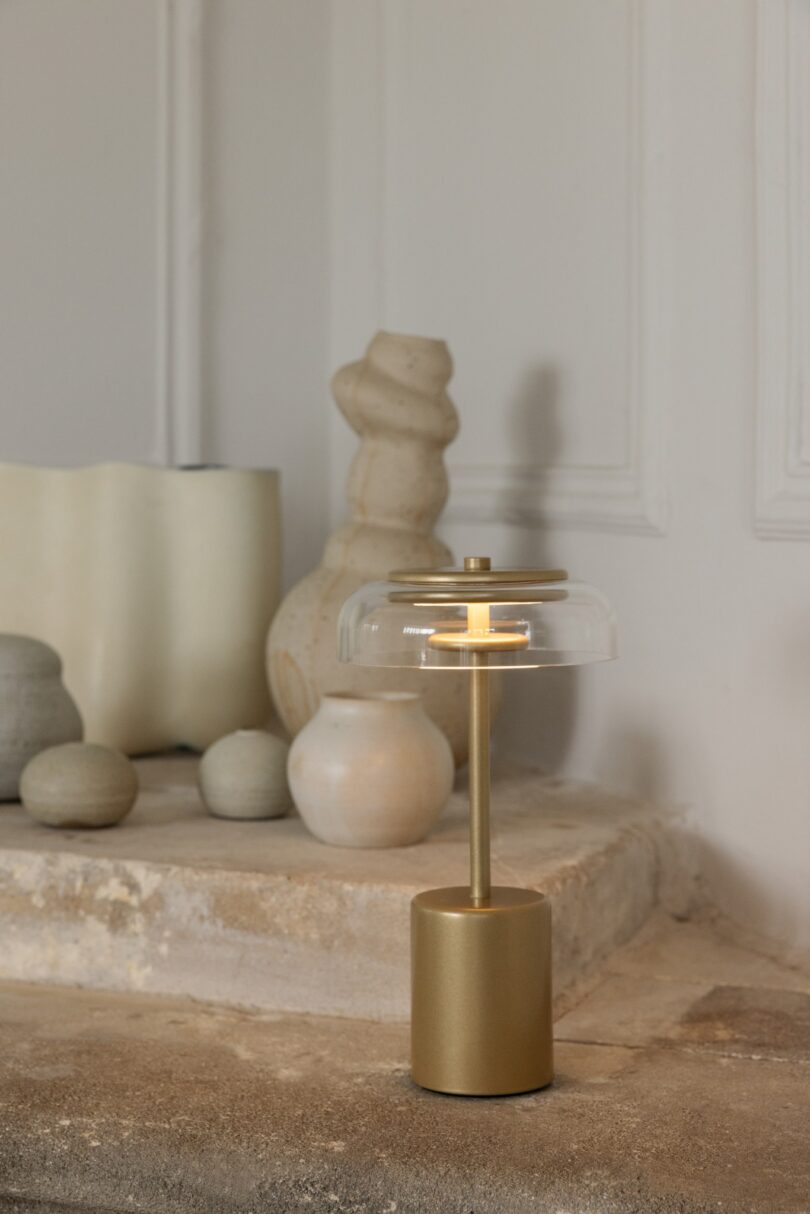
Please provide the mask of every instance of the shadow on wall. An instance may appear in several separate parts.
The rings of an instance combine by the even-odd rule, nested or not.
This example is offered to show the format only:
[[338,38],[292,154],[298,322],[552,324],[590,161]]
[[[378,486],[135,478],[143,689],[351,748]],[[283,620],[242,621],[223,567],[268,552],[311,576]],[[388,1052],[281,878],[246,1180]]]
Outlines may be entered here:
[[723,914],[729,916],[729,923],[743,926],[743,943],[771,957],[810,973],[810,931],[805,905],[784,899],[775,904],[773,875],[764,873],[760,868],[760,857],[754,854],[746,858],[732,854],[727,846],[713,840],[701,832],[693,836],[693,866],[699,873],[704,903],[715,904],[715,891],[723,890]]
[[[664,805],[668,799],[668,791],[673,785],[670,760],[659,736],[641,721],[633,721],[624,717],[620,723],[609,722],[604,731],[600,766],[604,782],[611,788],[630,789],[643,800]],[[693,762],[701,762],[700,756],[692,755]]]
[[560,419],[561,375],[559,369],[552,364],[543,363],[525,371],[506,409],[508,423],[510,446],[514,454],[513,462],[518,465],[528,466],[535,473],[540,469],[553,467],[560,452],[562,441],[562,429]]
[[[668,730],[665,736],[655,730],[640,716],[634,720],[626,716],[619,723],[609,720],[603,729],[600,782],[612,789],[632,790],[632,796],[655,806],[667,826],[656,838],[658,856],[657,899],[664,910],[680,919],[688,919],[700,911],[714,916],[716,927],[747,947],[806,969],[810,966],[810,920],[806,909],[793,903],[775,907],[773,873],[763,872],[760,855],[741,846],[736,848],[712,838],[705,825],[711,818],[711,790],[719,790],[718,775],[722,760],[713,747],[712,738],[697,727],[680,731]],[[691,787],[703,789],[701,823],[691,802],[673,802],[671,790],[678,785],[678,766],[689,770]],[[722,891],[722,917],[716,920],[717,891]],[[784,941],[795,942],[787,952]]]
[[[525,493],[544,494],[542,469],[553,467],[560,453],[562,433],[560,418],[560,372],[553,364],[544,363],[527,369],[505,410],[514,467],[532,473],[523,485],[520,476],[514,489],[506,490],[499,504],[499,516],[515,520],[507,549],[496,554],[498,563],[545,568],[554,564],[543,528],[525,522]],[[577,705],[578,675],[576,666],[507,673],[503,707],[495,729],[495,745],[498,752],[506,756],[520,757],[553,773],[561,768],[569,751]],[[542,499],[536,505],[542,510]]]
[[[602,784],[614,789],[633,790],[633,797],[656,805],[666,820],[667,828],[658,838],[656,845],[658,852],[657,897],[661,906],[676,918],[687,919],[708,901],[700,876],[701,839],[692,821],[688,806],[672,803],[668,790],[672,787],[671,754],[658,735],[640,718],[635,721],[625,718],[618,722],[609,719],[603,731],[600,768]],[[705,757],[693,749],[689,754],[691,763],[705,766]]]

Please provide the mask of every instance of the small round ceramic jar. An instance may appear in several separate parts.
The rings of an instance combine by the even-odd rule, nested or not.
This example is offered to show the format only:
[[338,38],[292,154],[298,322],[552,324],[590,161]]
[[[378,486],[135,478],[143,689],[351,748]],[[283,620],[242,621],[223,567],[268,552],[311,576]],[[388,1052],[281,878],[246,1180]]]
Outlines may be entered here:
[[18,799],[20,776],[29,760],[46,748],[62,743],[81,739],[83,734],[82,719],[76,706],[61,680],[62,662],[57,652],[44,642],[22,635],[0,634],[0,800]]
[[27,811],[45,825],[64,828],[96,828],[110,826],[120,822],[132,809],[138,793],[137,773],[131,761],[120,752],[97,744],[73,742],[54,747],[42,752],[29,762],[22,775],[20,783],[21,798]]
[[297,736],[291,747],[288,772],[292,796],[308,829],[323,842],[341,846],[372,848],[405,846],[420,841],[435,824],[452,790],[454,766],[449,742],[424,711],[419,694],[407,692],[382,692],[363,695],[337,693],[324,695],[318,712]]
[[264,819],[281,817],[290,809],[291,801],[286,772],[289,746],[280,739],[262,730],[239,730],[218,740],[204,754],[199,766],[198,781],[203,802],[211,814],[221,817],[239,819]]

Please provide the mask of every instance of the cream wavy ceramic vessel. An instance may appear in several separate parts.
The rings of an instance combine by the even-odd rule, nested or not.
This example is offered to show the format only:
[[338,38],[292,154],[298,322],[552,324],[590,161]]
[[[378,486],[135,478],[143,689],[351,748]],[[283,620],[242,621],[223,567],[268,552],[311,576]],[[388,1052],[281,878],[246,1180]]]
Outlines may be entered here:
[[238,819],[264,819],[282,817],[292,806],[287,777],[288,744],[263,730],[239,730],[220,739],[206,751],[200,762],[198,780],[201,796],[207,809],[215,816]]
[[21,799],[27,811],[45,825],[64,828],[96,828],[110,826],[120,822],[132,809],[138,793],[138,781],[134,766],[124,754],[99,745],[84,743],[68,743],[42,752],[29,762],[22,775],[20,783]]
[[321,565],[289,591],[275,617],[268,637],[267,668],[275,705],[287,730],[294,737],[317,711],[322,693],[334,690],[359,692],[397,688],[422,693],[426,711],[450,740],[456,764],[465,762],[468,744],[467,682],[465,673],[446,672],[440,677],[414,669],[384,670],[339,663],[337,656],[336,623],[342,603],[364,583],[386,577],[391,569],[440,566],[453,563],[451,551],[432,532],[449,492],[442,451],[458,432],[458,416],[446,389],[452,373],[452,359],[444,341],[380,331],[371,342],[364,358],[340,369],[333,378],[333,391],[340,409],[362,440],[349,474],[348,491],[351,519],[328,539]]
[[293,798],[308,829],[321,841],[340,846],[374,848],[406,846],[421,841],[436,823],[452,789],[454,770],[452,755],[447,739],[424,711],[419,694],[404,692],[381,692],[357,696],[346,693],[326,694],[318,711],[291,744],[288,773]]
[[62,664],[60,657],[49,645],[27,636],[4,634],[0,636],[0,800],[18,799],[20,775],[27,763],[42,750],[60,743],[82,739],[82,719],[74,702],[61,681]]
[[0,631],[29,633],[53,645],[63,658],[65,681],[83,716],[86,738],[132,754],[154,752],[185,744],[201,750],[236,727],[265,725],[271,710],[263,663],[266,634],[280,591],[280,512],[276,471],[208,468],[185,470],[118,464],[69,469],[0,465]]

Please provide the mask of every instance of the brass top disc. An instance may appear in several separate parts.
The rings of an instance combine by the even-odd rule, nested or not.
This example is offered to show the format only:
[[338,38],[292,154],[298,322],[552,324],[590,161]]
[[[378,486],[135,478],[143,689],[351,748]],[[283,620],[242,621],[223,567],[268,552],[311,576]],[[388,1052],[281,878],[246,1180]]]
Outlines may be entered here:
[[432,569],[395,570],[388,574],[388,580],[399,584],[440,588],[460,587],[473,585],[485,587],[551,583],[568,580],[567,571],[559,569],[531,569],[527,568],[497,569],[436,568]]
[[459,584],[454,590],[444,584],[440,583],[438,589],[417,590],[414,586],[409,589],[389,591],[388,601],[413,605],[424,605],[437,604],[460,605],[481,603],[515,605],[522,603],[534,604],[544,602],[560,601],[568,598],[568,591],[557,587],[547,589],[531,590],[509,583],[497,584],[465,590],[463,584]]

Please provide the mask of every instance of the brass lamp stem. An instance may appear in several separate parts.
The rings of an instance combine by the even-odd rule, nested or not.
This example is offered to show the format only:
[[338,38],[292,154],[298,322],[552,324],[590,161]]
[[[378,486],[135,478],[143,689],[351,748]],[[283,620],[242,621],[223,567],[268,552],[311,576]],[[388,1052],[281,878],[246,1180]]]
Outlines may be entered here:
[[481,652],[472,654],[473,665],[470,676],[470,733],[469,784],[470,806],[470,875],[471,897],[476,903],[489,899],[491,890],[490,873],[490,700],[488,653]]

